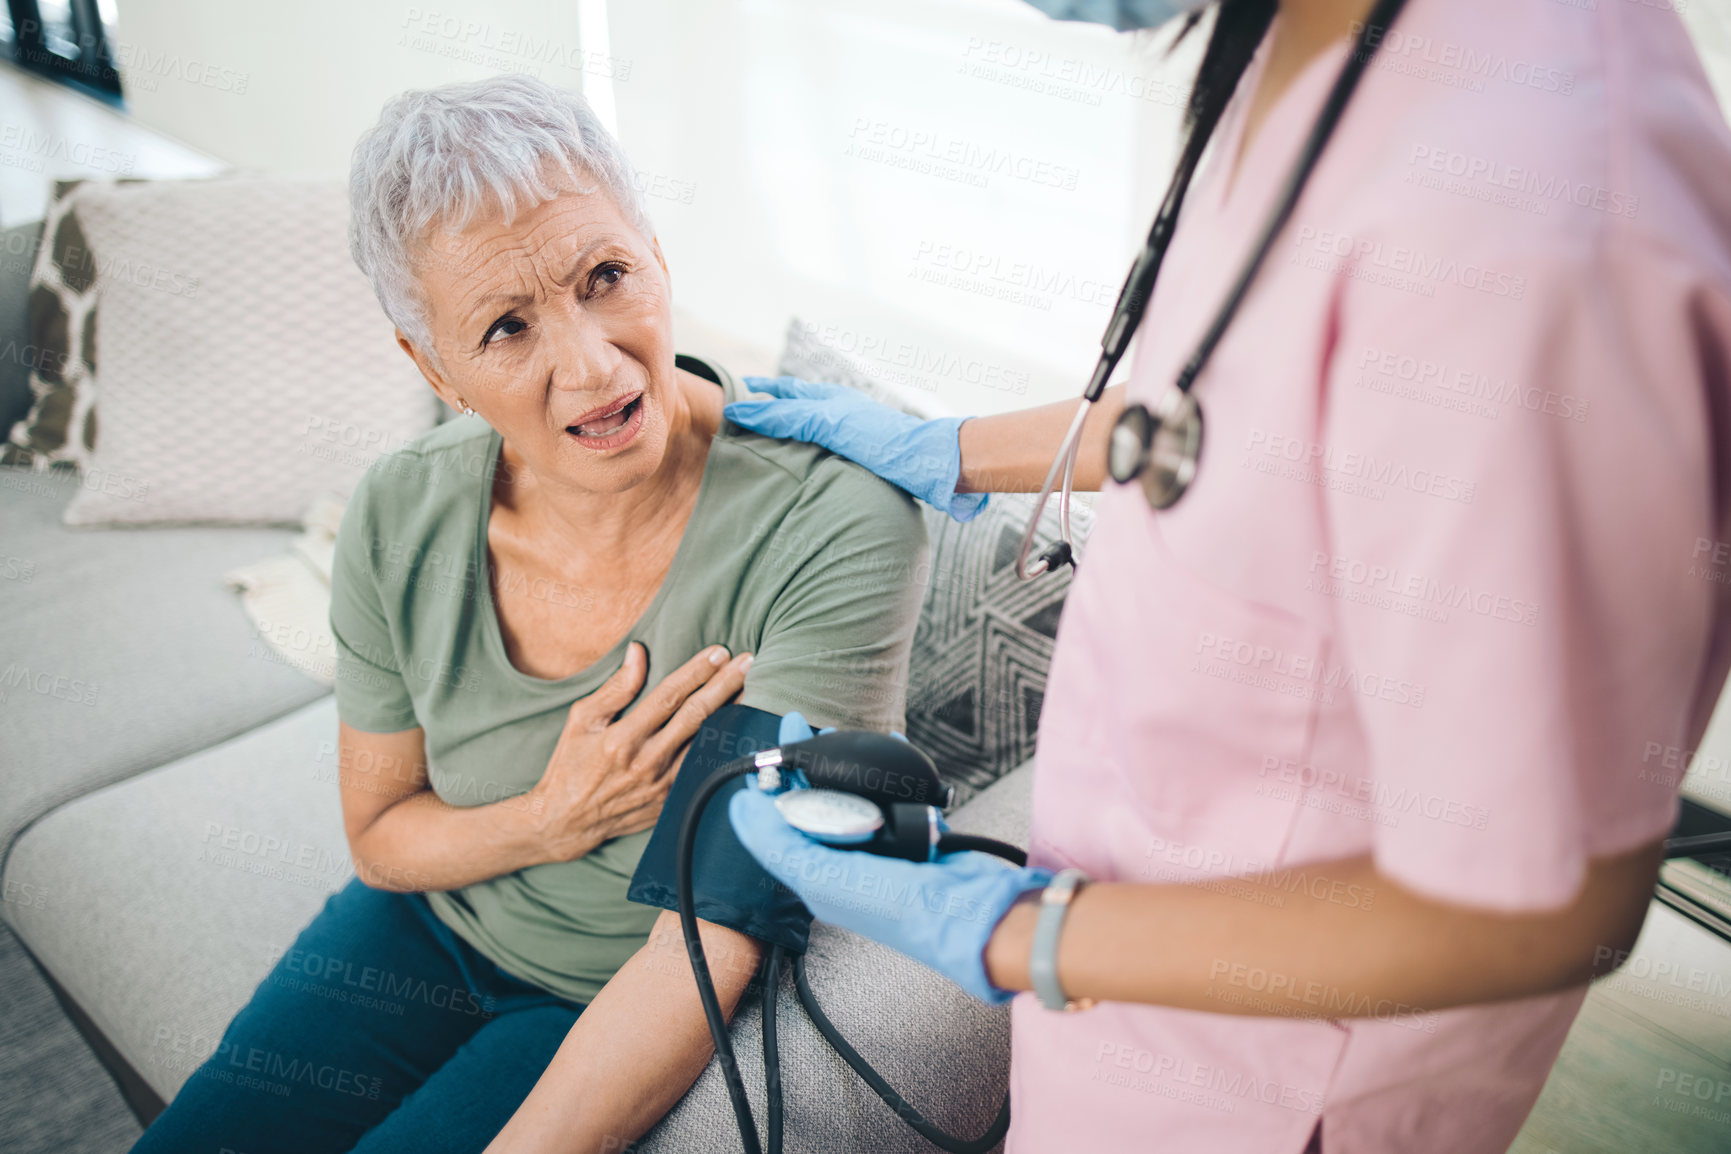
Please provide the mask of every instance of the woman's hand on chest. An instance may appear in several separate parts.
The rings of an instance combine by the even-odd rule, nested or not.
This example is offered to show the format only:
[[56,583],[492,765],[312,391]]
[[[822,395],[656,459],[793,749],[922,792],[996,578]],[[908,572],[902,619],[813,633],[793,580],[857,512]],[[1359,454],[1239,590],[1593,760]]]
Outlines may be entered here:
[[640,644],[633,642],[620,669],[595,692],[575,702],[544,774],[530,793],[531,811],[539,815],[546,862],[578,859],[606,840],[651,828],[657,819],[687,746],[706,718],[740,693],[753,656],[748,653],[730,659],[724,646],[706,648],[666,677],[625,714],[620,713],[645,684],[648,658]]

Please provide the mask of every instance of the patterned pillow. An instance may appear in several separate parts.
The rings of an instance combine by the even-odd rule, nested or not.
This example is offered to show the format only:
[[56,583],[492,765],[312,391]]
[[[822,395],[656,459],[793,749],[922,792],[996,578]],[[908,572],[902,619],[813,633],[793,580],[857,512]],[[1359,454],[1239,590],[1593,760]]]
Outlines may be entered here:
[[12,425],[28,413],[35,400],[29,376],[40,357],[40,350],[32,338],[29,311],[29,284],[43,236],[42,220],[35,220],[0,230],[0,450]]
[[75,211],[78,191],[87,181],[55,181],[29,285],[29,317],[31,340],[29,383],[33,399],[27,414],[12,424],[0,452],[0,465],[27,466],[37,471],[85,468],[94,450],[96,438],[95,389],[96,264]]
[[[926,592],[912,647],[906,705],[907,737],[934,758],[947,781],[956,786],[958,804],[1031,758],[1059,616],[1073,574],[1069,568],[1025,582],[1016,576],[1013,563],[1035,495],[996,494],[976,519],[962,524],[932,509],[924,509],[932,553]],[[916,416],[926,416],[918,400],[877,379],[849,356],[817,339],[817,330],[795,319],[777,371],[804,379],[846,384]],[[1072,504],[1072,531],[1080,544],[1093,523],[1092,500],[1080,493]],[[1053,498],[1042,516],[1037,548],[1057,537],[1058,501]]]
[[82,485],[64,514],[66,524],[228,523],[297,525],[311,503],[327,495],[346,496],[372,460],[432,427],[436,400],[408,358],[402,356],[368,283],[351,261],[346,245],[347,201],[342,181],[250,176],[89,186],[78,194],[78,219],[98,255],[102,321],[96,333],[103,430]]
[[[909,739],[933,757],[962,801],[1032,757],[1060,612],[1072,578],[1069,567],[1027,582],[1017,577],[1013,564],[1035,495],[997,493],[977,519],[964,524],[931,509],[924,510],[932,548],[930,582],[913,642],[908,688],[907,723]],[[1093,513],[1083,502],[1072,502],[1072,531],[1080,543],[1092,525]],[[1036,551],[1057,536],[1057,499],[1051,499],[1043,516]]]

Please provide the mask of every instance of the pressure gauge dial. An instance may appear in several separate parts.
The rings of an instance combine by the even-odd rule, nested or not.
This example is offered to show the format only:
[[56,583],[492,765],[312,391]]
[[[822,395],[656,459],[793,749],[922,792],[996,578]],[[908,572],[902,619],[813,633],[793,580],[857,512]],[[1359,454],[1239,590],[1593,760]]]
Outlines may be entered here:
[[853,845],[871,840],[884,823],[884,815],[878,806],[866,798],[844,791],[825,789],[791,789],[776,796],[775,805],[789,824],[817,840],[830,844]]

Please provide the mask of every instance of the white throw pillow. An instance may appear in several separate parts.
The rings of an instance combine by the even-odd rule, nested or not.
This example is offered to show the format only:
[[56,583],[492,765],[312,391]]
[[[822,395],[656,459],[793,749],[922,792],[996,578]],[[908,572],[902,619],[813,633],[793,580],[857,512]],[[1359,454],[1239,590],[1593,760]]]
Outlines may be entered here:
[[347,252],[347,199],[341,181],[252,176],[226,179],[91,187],[80,194],[78,210],[98,271],[97,390],[101,424],[94,458],[63,520],[72,525],[165,523],[297,523],[314,500],[327,494],[346,498],[370,461],[433,426],[436,402],[420,375],[394,343],[393,328]]

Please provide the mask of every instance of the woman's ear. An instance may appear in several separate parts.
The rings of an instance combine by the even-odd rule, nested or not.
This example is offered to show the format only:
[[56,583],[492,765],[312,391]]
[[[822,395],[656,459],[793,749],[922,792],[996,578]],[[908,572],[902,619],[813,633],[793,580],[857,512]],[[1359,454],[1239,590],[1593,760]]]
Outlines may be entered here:
[[410,341],[400,329],[395,332],[397,344],[413,362],[439,398],[456,412],[462,412],[465,406],[463,401],[444,379],[442,374],[425,353]]

